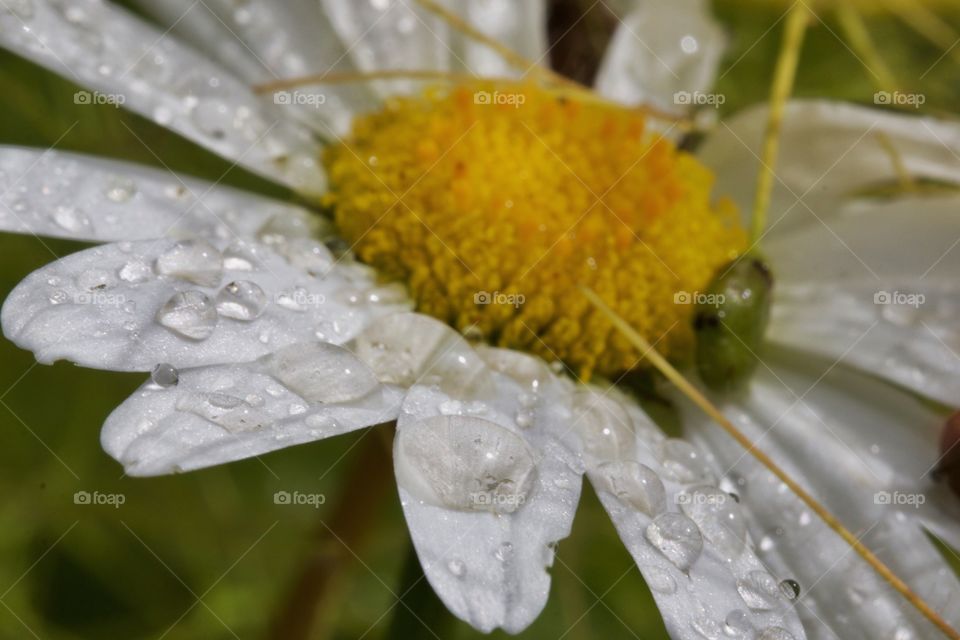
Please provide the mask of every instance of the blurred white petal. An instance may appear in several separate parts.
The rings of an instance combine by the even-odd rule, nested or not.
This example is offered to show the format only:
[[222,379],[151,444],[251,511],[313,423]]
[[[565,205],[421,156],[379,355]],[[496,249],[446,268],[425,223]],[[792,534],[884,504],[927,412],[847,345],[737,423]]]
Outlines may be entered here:
[[0,45],[86,88],[77,92],[73,100],[79,104],[108,103],[123,106],[251,170],[306,193],[322,193],[326,182],[319,164],[316,141],[308,130],[284,118],[282,112],[253,94],[250,88],[230,73],[179,42],[176,37],[155,28],[113,4],[88,0],[65,3],[35,0],[31,14],[25,17],[9,12],[0,13]]
[[367,367],[344,348],[324,343],[297,344],[254,362],[187,369],[174,374],[179,380],[171,386],[169,373],[145,384],[110,415],[100,436],[104,450],[124,465],[128,475],[143,476],[185,471],[224,463],[394,420],[403,395],[397,388],[381,386]]

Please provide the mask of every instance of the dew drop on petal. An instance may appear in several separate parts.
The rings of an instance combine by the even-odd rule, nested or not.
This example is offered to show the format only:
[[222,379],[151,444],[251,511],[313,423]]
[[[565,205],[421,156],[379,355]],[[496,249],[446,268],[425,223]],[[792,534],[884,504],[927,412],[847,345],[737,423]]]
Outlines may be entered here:
[[151,373],[151,381],[156,385],[160,387],[167,388],[172,387],[177,385],[179,381],[179,371],[169,363],[160,363],[154,367]]
[[379,382],[371,370],[362,363],[348,350],[331,344],[316,342],[317,343],[298,344],[283,348],[265,358],[266,368],[271,375],[310,403],[339,403],[348,402],[366,396],[379,386]]
[[800,594],[800,585],[796,580],[790,579],[784,579],[779,584],[780,593],[790,601],[796,600]]
[[601,487],[618,498],[622,502],[652,517],[659,515],[666,510],[666,495],[663,483],[653,470],[645,465],[633,461],[617,462],[604,463],[597,470],[597,474],[603,479]]
[[684,440],[678,439],[667,439],[661,443],[659,454],[659,460],[663,467],[663,471],[669,479],[682,483],[693,483],[711,480],[713,475],[702,455],[694,446]]
[[237,240],[230,244],[223,252],[223,267],[228,270],[239,271],[252,271],[258,266],[259,262],[257,259],[255,249],[245,242],[241,240]]
[[230,282],[217,294],[216,305],[217,310],[221,316],[248,322],[257,318],[264,312],[267,302],[266,295],[260,286],[253,282],[242,280]]
[[105,191],[106,197],[111,201],[117,203],[123,203],[130,200],[136,192],[136,186],[133,181],[128,178],[118,176],[113,178],[108,181]]
[[156,319],[163,326],[186,337],[197,340],[207,339],[212,333],[217,323],[218,317],[214,303],[207,295],[194,289],[174,294],[157,312]]
[[747,534],[747,526],[736,502],[730,495],[715,487],[703,485],[695,487],[679,495],[677,499],[684,513],[696,522],[704,536],[717,547],[718,551],[728,559],[739,557],[744,547]]
[[151,278],[154,274],[152,267],[148,264],[142,261],[134,260],[123,265],[118,272],[118,277],[125,282],[134,284],[143,282]]
[[751,638],[754,632],[754,628],[747,613],[739,609],[735,609],[728,614],[724,621],[724,632],[728,637],[735,638]]
[[92,228],[92,224],[89,218],[83,213],[71,206],[62,205],[55,208],[53,215],[54,222],[64,229],[73,233],[88,233]]
[[207,98],[198,101],[191,113],[192,120],[201,132],[215,139],[224,139],[227,134],[228,125],[232,127],[235,115],[227,103],[220,100]]
[[502,563],[506,563],[512,558],[514,551],[513,543],[507,542],[503,542],[498,547],[494,554],[497,560]]
[[703,543],[701,534],[697,526],[690,518],[678,513],[668,512],[659,515],[649,524],[645,532],[646,539],[669,560],[682,571],[688,570],[699,557],[702,550]]
[[580,434],[587,452],[591,456],[600,460],[608,460],[630,459],[634,457],[635,437],[632,427],[632,421],[627,413],[619,403],[613,402],[590,390],[582,390],[577,393],[574,400],[574,414],[575,424]]
[[219,251],[207,242],[202,240],[188,240],[179,242],[158,257],[156,263],[157,272],[161,274],[180,278],[202,286],[214,287],[218,285],[222,276],[223,266],[222,257]]
[[462,560],[458,559],[451,559],[447,564],[448,571],[456,577],[461,578],[465,577],[466,571],[466,565]]
[[533,459],[523,440],[513,433],[490,421],[469,416],[452,415],[431,417],[402,427],[398,432],[394,454],[398,483],[406,490],[429,504],[465,511],[487,511],[497,513],[512,513],[523,506],[534,484],[536,469]]
[[778,606],[781,592],[778,582],[766,571],[759,570],[748,573],[744,578],[737,581],[737,589],[741,597],[748,607],[755,610],[769,610]]

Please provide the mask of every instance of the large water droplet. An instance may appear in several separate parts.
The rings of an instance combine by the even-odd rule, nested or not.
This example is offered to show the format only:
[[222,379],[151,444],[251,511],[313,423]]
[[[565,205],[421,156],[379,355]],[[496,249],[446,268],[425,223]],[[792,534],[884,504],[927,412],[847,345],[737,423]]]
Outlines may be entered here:
[[663,467],[663,471],[668,478],[677,482],[690,484],[712,480],[712,473],[701,453],[692,444],[680,439],[667,439],[660,444],[659,459]]
[[217,311],[211,299],[201,291],[192,290],[174,294],[157,312],[156,319],[163,326],[186,337],[197,340],[202,340],[207,338],[212,334],[218,319]]
[[257,259],[255,247],[241,240],[238,240],[231,243],[223,252],[223,267],[228,270],[239,271],[249,271],[253,270],[259,266],[259,260]]
[[779,584],[779,588],[782,595],[789,600],[792,601],[796,600],[800,594],[800,585],[796,580],[790,579],[784,579]]
[[754,632],[754,628],[747,613],[739,608],[730,612],[726,617],[724,623],[724,632],[728,637],[735,638],[751,638]]
[[739,557],[744,547],[747,533],[746,523],[735,500],[728,494],[715,487],[709,486],[697,486],[677,496],[677,500],[683,512],[698,524],[704,536],[717,547],[718,551],[728,559]]
[[533,486],[536,470],[532,456],[523,441],[518,436],[494,423],[480,418],[453,415],[432,417],[401,427],[398,432],[394,456],[398,481],[402,487],[420,499],[431,504],[466,511],[488,511],[496,513],[513,513],[525,503]]
[[748,607],[757,610],[769,610],[777,607],[779,603],[780,590],[777,581],[766,571],[759,570],[750,572],[744,578],[737,581],[737,590]]
[[367,395],[380,385],[373,372],[346,349],[331,344],[315,342],[288,346],[266,357],[265,363],[269,373],[307,401],[313,403],[340,403],[352,401]]
[[618,461],[603,464],[596,471],[601,480],[601,488],[616,496],[622,502],[652,517],[666,511],[666,496],[664,487],[662,482],[653,470],[646,466],[633,461],[622,462]]
[[679,513],[669,512],[658,515],[650,524],[645,531],[646,539],[669,560],[682,571],[688,570],[699,557],[702,550],[703,541],[697,525],[689,518]]
[[237,320],[249,322],[259,317],[265,309],[267,301],[266,294],[256,283],[243,280],[228,283],[219,293],[216,300],[216,307],[220,315]]
[[635,438],[630,417],[621,405],[589,389],[580,389],[574,397],[574,423],[581,436],[587,453],[595,459],[605,461],[631,459],[635,457]]
[[219,285],[222,275],[223,267],[221,254],[217,249],[205,241],[201,240],[187,240],[176,244],[158,257],[156,263],[157,271],[161,274],[180,278],[202,286],[213,287]]
[[165,388],[176,386],[179,381],[179,373],[175,367],[168,363],[161,363],[156,365],[151,373],[151,381],[157,386]]

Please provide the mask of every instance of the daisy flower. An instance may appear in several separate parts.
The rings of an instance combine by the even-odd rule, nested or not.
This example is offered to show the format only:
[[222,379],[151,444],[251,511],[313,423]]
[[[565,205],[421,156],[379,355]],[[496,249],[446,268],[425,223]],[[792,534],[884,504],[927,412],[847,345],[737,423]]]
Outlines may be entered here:
[[[426,577],[450,611],[480,630],[522,631],[546,604],[555,544],[568,535],[586,474],[648,583],[673,638],[927,637],[958,623],[960,588],[920,526],[958,545],[957,504],[929,481],[942,416],[889,382],[952,405],[958,390],[956,311],[954,195],[877,198],[875,190],[897,180],[957,182],[956,125],[827,102],[792,102],[785,107],[770,219],[759,231],[777,283],[767,339],[775,345],[740,395],[715,394],[711,403],[693,386],[680,386],[748,439],[753,457],[679,397],[691,441],[667,437],[618,382],[625,372],[694,359],[706,343],[696,325],[709,324],[723,340],[726,315],[712,321],[702,296],[735,291],[765,298],[770,282],[736,210],[749,211],[758,167],[767,114],[747,111],[716,127],[695,156],[676,147],[680,123],[665,114],[723,99],[711,91],[725,37],[701,2],[617,3],[620,25],[591,92],[534,63],[545,58],[544,3],[357,1],[287,2],[138,3],[153,23],[105,1],[7,0],[0,16],[0,44],[88,88],[77,100],[113,101],[301,195],[310,207],[280,202],[167,172],[68,153],[7,147],[0,150],[0,228],[98,243],[30,274],[10,295],[1,311],[4,334],[45,363],[63,359],[98,369],[150,372],[149,380],[106,419],[102,446],[134,476],[190,471],[395,420],[394,463],[400,501]],[[718,280],[717,271],[755,279]]]

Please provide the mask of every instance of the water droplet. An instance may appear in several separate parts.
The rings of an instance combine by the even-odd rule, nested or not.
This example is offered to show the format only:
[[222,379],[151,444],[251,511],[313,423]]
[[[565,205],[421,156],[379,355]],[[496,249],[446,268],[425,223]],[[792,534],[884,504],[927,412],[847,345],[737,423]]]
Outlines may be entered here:
[[796,600],[800,594],[800,585],[796,580],[790,579],[784,579],[779,584],[780,593],[790,601]]
[[724,632],[728,637],[738,638],[753,637],[754,628],[747,613],[739,608],[730,612],[726,617],[724,623]]
[[334,263],[334,258],[327,248],[321,243],[310,238],[291,238],[276,247],[277,251],[293,265],[315,276],[323,277],[329,272]]
[[150,265],[142,261],[137,260],[126,263],[118,272],[118,276],[122,280],[129,283],[141,283],[151,278],[154,272]]
[[243,280],[228,283],[217,295],[216,308],[220,315],[237,320],[249,322],[257,318],[264,312],[267,301],[266,294],[256,283]]
[[200,131],[215,139],[220,140],[226,138],[228,130],[235,126],[236,113],[228,104],[218,99],[205,98],[198,101],[191,112],[191,118]]
[[212,334],[218,319],[217,311],[211,299],[201,291],[192,290],[174,294],[157,312],[156,319],[163,326],[186,337],[197,340],[202,340],[207,338]]
[[372,392],[380,385],[374,374],[349,351],[339,346],[320,342],[292,345],[282,349],[266,357],[265,362],[269,373],[307,401],[313,403],[342,403],[358,399]]
[[605,463],[597,469],[597,473],[602,479],[600,487],[617,497],[620,501],[652,517],[656,516],[666,510],[666,496],[663,483],[653,470],[642,464],[633,461]]
[[509,542],[503,542],[498,547],[494,554],[497,560],[503,563],[508,562],[512,558],[514,550],[513,544]]
[[108,181],[105,191],[106,197],[113,202],[118,203],[123,203],[129,201],[136,192],[136,186],[134,182],[128,178],[118,176],[113,178]]
[[708,481],[712,480],[713,475],[702,455],[692,444],[680,439],[667,439],[660,444],[659,459],[663,467],[664,474],[670,479],[679,482],[689,484]]
[[705,538],[716,546],[718,551],[728,559],[738,558],[744,547],[747,534],[747,526],[736,502],[726,493],[715,487],[703,485],[693,488],[678,495],[677,500],[685,514],[698,524]]
[[795,637],[788,631],[780,627],[768,627],[762,631],[757,640],[795,640]]
[[176,386],[179,381],[179,371],[169,363],[160,363],[154,367],[151,373],[151,381],[157,386],[165,388]]
[[744,578],[737,581],[737,590],[748,607],[755,610],[769,610],[778,606],[779,602],[780,588],[776,580],[767,572],[758,570],[750,572]]
[[584,389],[577,392],[574,398],[574,415],[575,425],[580,433],[587,453],[595,459],[609,461],[635,458],[635,436],[632,426],[632,420],[621,405],[589,389]]
[[645,531],[646,539],[669,560],[682,571],[688,570],[699,557],[701,553],[703,544],[701,534],[697,526],[690,518],[678,513],[670,512],[658,515],[650,524]]
[[66,230],[76,234],[87,233],[91,232],[92,226],[90,219],[84,214],[73,207],[60,205],[54,210],[53,215],[55,223]]
[[466,567],[465,563],[461,560],[457,559],[452,559],[447,563],[447,567],[451,574],[459,578],[465,577],[466,572]]
[[256,257],[256,252],[254,248],[247,243],[241,240],[237,240],[230,244],[223,252],[223,265],[224,269],[235,271],[249,271],[253,270],[258,266],[259,262]]
[[176,244],[158,257],[156,263],[158,273],[183,279],[202,286],[214,287],[220,283],[223,268],[222,257],[219,251],[207,242],[202,240],[187,240]]
[[528,410],[521,410],[516,413],[515,422],[518,427],[525,429],[531,427],[534,423],[534,413]]
[[651,567],[643,571],[643,576],[646,583],[651,590],[655,592],[669,595],[675,592],[677,587],[675,579],[668,572],[656,567]]
[[469,416],[433,416],[404,426],[398,430],[395,452],[396,475],[401,486],[425,502],[439,506],[467,511],[487,511],[497,513],[511,513],[522,507],[534,483],[536,468],[532,457],[523,440],[513,433],[490,421]]

